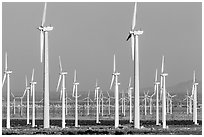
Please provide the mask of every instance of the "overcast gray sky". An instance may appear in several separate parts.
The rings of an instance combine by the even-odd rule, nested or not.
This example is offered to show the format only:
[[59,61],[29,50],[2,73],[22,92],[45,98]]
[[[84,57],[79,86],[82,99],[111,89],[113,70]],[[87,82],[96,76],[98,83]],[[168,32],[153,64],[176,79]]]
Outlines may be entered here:
[[[131,27],[134,3],[118,2],[120,3],[83,3],[79,2],[75,3],[62,3],[48,3],[47,8],[47,13],[45,25],[51,25],[55,28],[49,34],[50,83],[50,92],[55,92],[59,74],[59,65],[58,56],[61,55],[63,70],[68,72],[66,79],[67,90],[71,91],[73,81],[74,69],[77,69],[78,80],[79,84],[79,92],[93,90],[97,78],[100,86],[104,91],[109,89],[113,68],[113,54],[116,53],[116,68],[120,73],[119,80],[121,84],[120,89],[126,89],[129,81],[129,77],[133,75],[133,63],[131,59],[131,49],[130,42],[125,42]],[[202,3],[195,3],[191,2],[185,3],[147,3],[138,3],[136,28],[142,28],[144,32],[139,38],[140,74],[140,87],[148,87],[153,86],[156,67],[160,73],[162,55],[165,55],[165,71],[169,74],[165,81],[168,87],[183,81],[191,80],[193,76],[193,70],[196,70],[197,78],[201,80],[202,74]],[[8,51],[8,68],[13,71],[11,78],[11,89],[14,93],[18,91],[24,91],[25,83],[25,74],[30,81],[32,68],[35,68],[35,79],[37,82],[36,90],[39,95],[42,89],[42,65],[40,62],[40,31],[36,28],[40,26],[43,12],[44,3],[10,3],[4,3],[2,5],[2,69],[4,70],[5,51]],[[2,92],[6,92],[5,85]]]

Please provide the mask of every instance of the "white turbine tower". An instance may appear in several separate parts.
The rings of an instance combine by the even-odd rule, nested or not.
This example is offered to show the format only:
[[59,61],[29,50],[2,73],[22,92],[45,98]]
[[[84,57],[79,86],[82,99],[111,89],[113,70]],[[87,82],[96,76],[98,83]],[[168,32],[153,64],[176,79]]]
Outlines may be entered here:
[[78,96],[78,92],[77,88],[79,84],[76,80],[77,78],[76,70],[75,69],[74,77],[73,88],[73,92],[72,96],[75,97],[75,127],[79,127],[78,122],[78,99],[77,101],[78,97],[81,97],[79,96],[81,95]]
[[168,77],[168,74],[164,72],[164,57],[163,55],[162,62],[162,67],[161,71],[162,69],[161,77],[161,81],[162,87],[161,85],[162,89],[161,87],[162,91],[162,119],[163,125],[162,123],[163,127],[163,128],[167,128],[166,123],[166,83],[165,79],[167,75]]
[[2,87],[3,89],[4,82],[7,78],[7,126],[6,126],[9,130],[10,126],[10,74],[13,72],[8,70],[7,57],[7,52],[5,55],[5,67],[3,80]]
[[100,123],[99,118],[99,90],[100,88],[97,84],[97,79],[96,81],[95,93],[96,105],[97,103],[96,108],[96,123]]
[[128,36],[127,40],[128,42],[129,38],[131,38],[132,48],[132,58],[134,61],[134,94],[135,98],[134,105],[134,128],[135,128],[139,129],[140,127],[140,113],[139,96],[139,50],[138,39],[139,35],[143,34],[143,31],[141,30],[136,30],[135,32],[136,20],[136,13],[137,3],[135,3],[134,10],[132,25],[131,31],[129,32],[129,36]]
[[144,100],[144,115],[147,115],[147,100],[149,96],[148,95],[149,91],[146,92],[146,94],[144,90],[144,94],[143,98],[144,96],[143,102]]
[[198,82],[196,82],[196,77],[195,72],[194,70],[193,84],[193,121],[195,125],[198,125],[197,120],[197,90]]
[[149,101],[150,111],[150,115],[152,115],[152,108],[153,104],[152,106],[153,102],[152,99],[156,92],[155,90],[154,93],[151,95],[147,97],[149,97]]
[[114,57],[113,70],[112,79],[110,87],[111,90],[113,83],[114,81],[115,85],[115,128],[118,128],[119,126],[119,92],[118,87],[119,85],[118,80],[118,76],[121,74],[118,72],[116,72],[115,56],[115,55],[114,53]]
[[131,76],[130,78],[128,88],[129,102],[129,108],[130,114],[129,112],[130,116],[128,117],[130,117],[129,122],[132,123],[133,122],[132,119],[132,90],[133,88],[131,86]]
[[21,107],[19,108],[21,108],[20,113],[21,118],[23,115],[23,99],[26,93],[26,88],[23,94],[24,95],[20,97],[20,103]]
[[157,79],[157,68],[156,70],[155,78],[154,87],[154,91],[156,91],[156,125],[160,125],[159,120],[159,85],[160,83]]
[[65,77],[67,74],[67,72],[63,72],[62,70],[61,59],[59,55],[59,61],[60,71],[59,75],[60,73],[59,77],[56,91],[58,91],[58,90],[61,82],[61,87],[60,100],[62,100],[62,128],[65,128],[65,89],[66,91],[65,82]]
[[31,96],[33,97],[32,102],[33,100],[32,104],[33,102],[32,109],[32,127],[35,127],[35,85],[38,83],[34,81],[34,70],[33,68],[32,75],[30,84],[31,92]]
[[103,116],[103,108],[104,98],[102,90],[101,91],[99,97],[100,102],[101,100],[101,112],[102,114],[101,115]]
[[112,97],[111,97],[109,93],[108,92],[107,90],[108,100],[107,99],[108,103],[108,115],[111,115],[111,108],[110,110],[111,104],[111,98],[114,98]]
[[44,110],[44,114],[43,118],[44,128],[49,128],[50,124],[49,111],[49,58],[48,41],[48,32],[53,30],[53,27],[51,26],[44,26],[46,15],[46,9],[47,3],[45,3],[41,26],[38,28],[40,31],[40,38],[41,60],[41,64],[43,61],[43,86]]

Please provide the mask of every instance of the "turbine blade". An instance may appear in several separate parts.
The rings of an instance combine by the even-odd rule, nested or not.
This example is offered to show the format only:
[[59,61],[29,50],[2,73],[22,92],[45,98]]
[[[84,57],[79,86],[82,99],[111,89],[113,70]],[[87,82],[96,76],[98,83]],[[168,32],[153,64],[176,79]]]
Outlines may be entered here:
[[98,86],[97,82],[97,78],[96,81],[96,88]]
[[193,79],[193,83],[195,83],[196,76],[195,75],[195,71],[194,69]]
[[7,51],[5,54],[5,72],[8,68],[7,59]]
[[28,85],[27,80],[27,76],[25,76],[26,84],[26,88]]
[[60,95],[60,102],[62,98],[62,90],[61,88]]
[[131,36],[131,34],[129,34],[126,40],[127,42]]
[[72,96],[74,97],[75,96],[74,92],[75,94],[75,84],[73,85],[73,89]]
[[60,72],[62,72],[62,70],[61,59],[59,55],[59,60]]
[[113,68],[113,72],[117,71],[116,70],[115,57],[115,53],[114,55],[114,59]]
[[6,78],[6,73],[5,73],[3,78],[2,87],[2,89]]
[[32,97],[33,90],[31,85],[30,88],[31,95]]
[[114,76],[113,74],[112,77],[110,88],[111,90],[113,82],[115,77]]
[[134,35],[131,35],[131,45],[132,55],[132,59],[134,62],[134,52],[135,44],[135,40]]
[[90,95],[90,89],[88,93],[88,99]]
[[44,44],[44,35],[42,29],[40,32],[40,51],[41,55],[40,53],[41,63],[42,63],[43,58]]
[[95,88],[95,97],[96,99],[96,94],[97,90]]
[[34,68],[33,68],[31,80],[33,83],[34,77]]
[[155,82],[157,82],[157,70],[156,68],[155,78]]
[[77,76],[76,71],[75,69],[74,78],[74,82],[76,82],[76,76],[77,78],[76,74]]
[[61,80],[61,76],[63,75],[59,75],[59,77],[57,87],[56,91],[57,93]]
[[14,99],[16,97],[14,95],[11,91],[11,95],[13,96]]
[[47,2],[45,2],[43,14],[41,27],[42,26],[43,26],[45,22],[46,16],[46,12]]
[[164,71],[164,56],[162,56],[162,62],[161,73],[165,72]]
[[137,6],[137,2],[135,2],[134,9],[133,17],[132,24],[132,30],[134,30],[136,23],[136,16]]
[[26,89],[25,88],[22,98],[24,97],[26,93]]
[[129,89],[131,85],[131,78],[130,76],[129,83],[129,87],[128,85]]

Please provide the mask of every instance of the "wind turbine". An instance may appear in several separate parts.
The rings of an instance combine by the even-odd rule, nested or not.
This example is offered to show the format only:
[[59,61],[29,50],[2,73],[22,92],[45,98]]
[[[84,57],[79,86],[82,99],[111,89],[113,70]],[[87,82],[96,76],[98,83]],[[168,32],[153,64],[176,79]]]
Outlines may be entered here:
[[[60,101],[62,98],[62,128],[65,128],[65,89],[66,91],[65,82],[65,75],[67,75],[67,72],[63,72],[62,69],[61,59],[59,55],[59,61],[60,71],[59,75],[60,73],[59,77],[56,91],[58,91],[60,84],[61,82],[61,86]],[[62,83],[61,81],[62,79]]]
[[86,101],[87,107],[86,106],[87,109],[87,117],[90,113],[90,101],[93,102],[90,98],[90,91],[89,89],[88,96],[82,100],[86,100],[87,102]]
[[198,125],[197,120],[197,90],[198,82],[196,82],[196,77],[195,72],[194,70],[193,83],[193,121],[195,125]]
[[128,42],[129,38],[131,38],[132,48],[132,59],[134,62],[134,94],[135,98],[134,105],[134,128],[138,128],[139,130],[140,126],[140,114],[139,97],[139,52],[138,39],[139,35],[143,34],[143,31],[140,29],[135,31],[136,21],[136,13],[137,3],[135,3],[134,10],[132,25],[131,31],[129,32],[129,36],[128,36],[127,40]]
[[32,112],[32,127],[33,127],[37,126],[35,124],[35,85],[38,83],[34,81],[34,70],[33,68],[32,75],[30,84],[31,94],[31,95],[33,98]]
[[21,105],[20,110],[20,115],[22,118],[23,114],[23,99],[26,93],[26,89],[23,94],[24,95],[20,97],[20,107]]
[[73,92],[72,96],[75,97],[75,127],[79,127],[78,122],[78,100],[77,100],[79,96],[80,98],[80,94],[78,97],[78,93],[76,92],[78,92],[77,87],[79,84],[80,83],[76,82],[77,76],[76,71],[75,69],[74,77],[73,88]]
[[120,74],[119,72],[116,72],[115,56],[115,55],[114,53],[113,71],[111,83],[110,88],[111,89],[114,81],[115,85],[115,128],[118,128],[119,126],[119,92],[118,88],[119,84],[118,82],[118,78]]
[[154,93],[152,95],[148,96],[149,98],[150,103],[149,101],[150,109],[150,115],[152,115],[152,105],[153,107],[152,102],[153,104],[152,99],[156,92],[154,90]]
[[97,84],[97,79],[96,81],[95,94],[95,98],[97,103],[96,108],[96,123],[100,123],[99,118],[99,90],[100,88]]
[[3,89],[4,82],[7,78],[7,126],[6,126],[9,130],[10,128],[10,73],[11,75],[12,71],[8,70],[7,57],[7,53],[6,51],[5,58],[5,67],[3,80],[2,87]]
[[189,100],[188,90],[187,89],[187,94],[185,95],[186,97],[183,101],[187,100],[186,101],[187,111],[187,116],[189,113],[189,102],[188,104]]
[[170,95],[168,92],[169,102],[170,106],[169,104],[170,109],[169,107],[170,114],[172,114],[172,107],[173,109],[172,101],[173,97],[177,96],[175,95]]
[[11,93],[12,97],[13,95],[13,113],[15,116],[15,110],[16,112],[15,108],[15,104],[16,98],[12,92]]
[[104,97],[102,91],[102,89],[99,96],[99,97],[101,101],[101,111],[103,117],[103,109]]
[[111,98],[114,98],[109,96],[111,95],[108,93],[108,92],[107,90],[108,97],[108,101],[107,99],[108,103],[108,112],[109,116],[111,113],[110,109],[111,105]]
[[133,122],[132,119],[132,90],[133,88],[131,86],[131,76],[130,78],[128,88],[129,102],[129,106],[130,114],[129,112],[130,116],[129,122],[132,123]]
[[148,95],[149,91],[145,92],[144,90],[144,96],[142,97],[144,97],[143,101],[145,102],[144,105],[144,113],[146,117],[147,114],[147,100],[149,96]]
[[27,76],[25,76],[26,85],[25,92],[27,92],[27,125],[30,124],[29,121],[29,107],[30,109],[29,102],[29,97],[30,97],[29,93],[31,89],[32,88],[28,87]]
[[162,62],[162,67],[161,71],[162,69],[161,78],[161,85],[162,89],[161,87],[162,93],[162,116],[163,128],[167,128],[166,123],[166,85],[165,81],[166,83],[165,79],[167,75],[168,77],[168,74],[164,72],[164,57],[163,55]]
[[49,111],[49,61],[48,38],[48,32],[53,30],[53,27],[50,25],[45,27],[44,25],[46,17],[46,11],[47,3],[45,2],[43,15],[41,25],[41,26],[37,28],[40,30],[40,42],[41,60],[41,64],[43,61],[43,87],[44,105],[44,115],[43,119],[44,123],[44,128],[49,128],[50,124]]
[[159,85],[160,83],[157,79],[157,68],[156,70],[155,78],[154,85],[154,90],[156,93],[156,125],[160,125],[159,120]]

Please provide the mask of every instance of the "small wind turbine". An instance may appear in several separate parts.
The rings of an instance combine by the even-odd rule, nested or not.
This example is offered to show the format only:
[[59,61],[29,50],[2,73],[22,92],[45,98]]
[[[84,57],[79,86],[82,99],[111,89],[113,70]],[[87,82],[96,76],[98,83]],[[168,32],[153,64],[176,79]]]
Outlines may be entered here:
[[101,100],[101,111],[103,117],[103,108],[104,98],[102,90],[101,91],[99,97],[100,102]]
[[114,53],[114,57],[113,70],[112,79],[110,87],[111,90],[113,83],[114,81],[115,85],[115,128],[118,128],[119,126],[119,92],[118,87],[119,85],[118,80],[118,76],[121,74],[118,72],[116,72],[115,56],[115,55]]
[[2,84],[2,88],[3,88],[4,82],[7,78],[7,126],[6,126],[9,130],[10,128],[10,74],[13,72],[8,70],[7,57],[7,53],[6,51],[5,58],[5,67],[3,80]]
[[13,113],[15,116],[15,110],[16,112],[15,108],[16,108],[15,104],[16,98],[12,92],[11,91],[11,95],[13,96]]
[[128,88],[129,102],[129,106],[130,114],[129,112],[130,116],[129,122],[132,123],[133,122],[132,119],[132,90],[133,88],[131,86],[131,76],[130,78]]
[[144,114],[146,117],[147,113],[147,101],[149,96],[148,95],[149,91],[145,92],[144,90],[144,94],[143,98],[144,96],[143,102],[144,100]]
[[32,116],[33,116],[32,119],[32,127],[33,127],[37,126],[35,124],[35,85],[38,83],[34,81],[34,70],[33,68],[32,75],[30,85],[31,91],[31,95],[33,98],[32,112],[33,113]]
[[20,109],[21,107],[20,111],[20,115],[22,118],[23,114],[23,99],[26,93],[26,88],[23,94],[24,95],[20,97],[20,107],[21,105]]
[[189,96],[188,91],[187,89],[187,94],[185,95],[186,97],[183,101],[187,100],[186,101],[187,111],[187,116],[189,113]]
[[170,95],[168,92],[167,95],[168,93],[169,103],[169,110],[171,115],[172,113],[173,104],[172,103],[173,97],[177,96],[175,95]]
[[135,31],[136,21],[136,13],[137,3],[135,3],[134,10],[133,19],[132,24],[131,31],[129,31],[129,35],[127,39],[128,42],[129,38],[131,38],[132,50],[132,59],[134,62],[134,93],[135,97],[134,106],[134,128],[135,128],[139,129],[140,127],[140,113],[139,96],[139,52],[138,39],[139,35],[143,34],[143,31],[140,29]]
[[111,108],[111,98],[114,98],[109,96],[111,95],[108,93],[108,92],[107,90],[108,97],[108,101],[107,99],[108,103],[108,115],[111,115],[110,106]]
[[80,98],[80,94],[78,97],[78,95],[77,91],[78,93],[77,86],[80,84],[76,81],[77,77],[76,71],[75,69],[74,77],[73,88],[73,92],[72,96],[75,97],[75,127],[79,127],[78,122],[78,100],[77,100],[79,96]]
[[96,81],[95,94],[96,104],[97,102],[96,109],[96,123],[100,123],[99,118],[99,90],[100,88],[97,84],[97,79]]
[[60,99],[61,100],[62,98],[62,128],[65,128],[65,89],[66,91],[65,82],[65,75],[67,75],[67,72],[63,72],[62,70],[61,59],[59,55],[59,61],[60,71],[59,75],[60,73],[59,77],[56,91],[58,91],[61,81],[62,80],[61,88]]
[[50,124],[49,111],[49,61],[48,39],[48,32],[53,30],[53,27],[51,26],[47,26],[45,27],[44,25],[46,17],[46,11],[47,3],[45,2],[43,15],[41,25],[41,26],[37,28],[40,30],[40,39],[41,63],[43,62],[43,87],[44,105],[44,115],[43,119],[44,123],[44,128],[49,128]]

